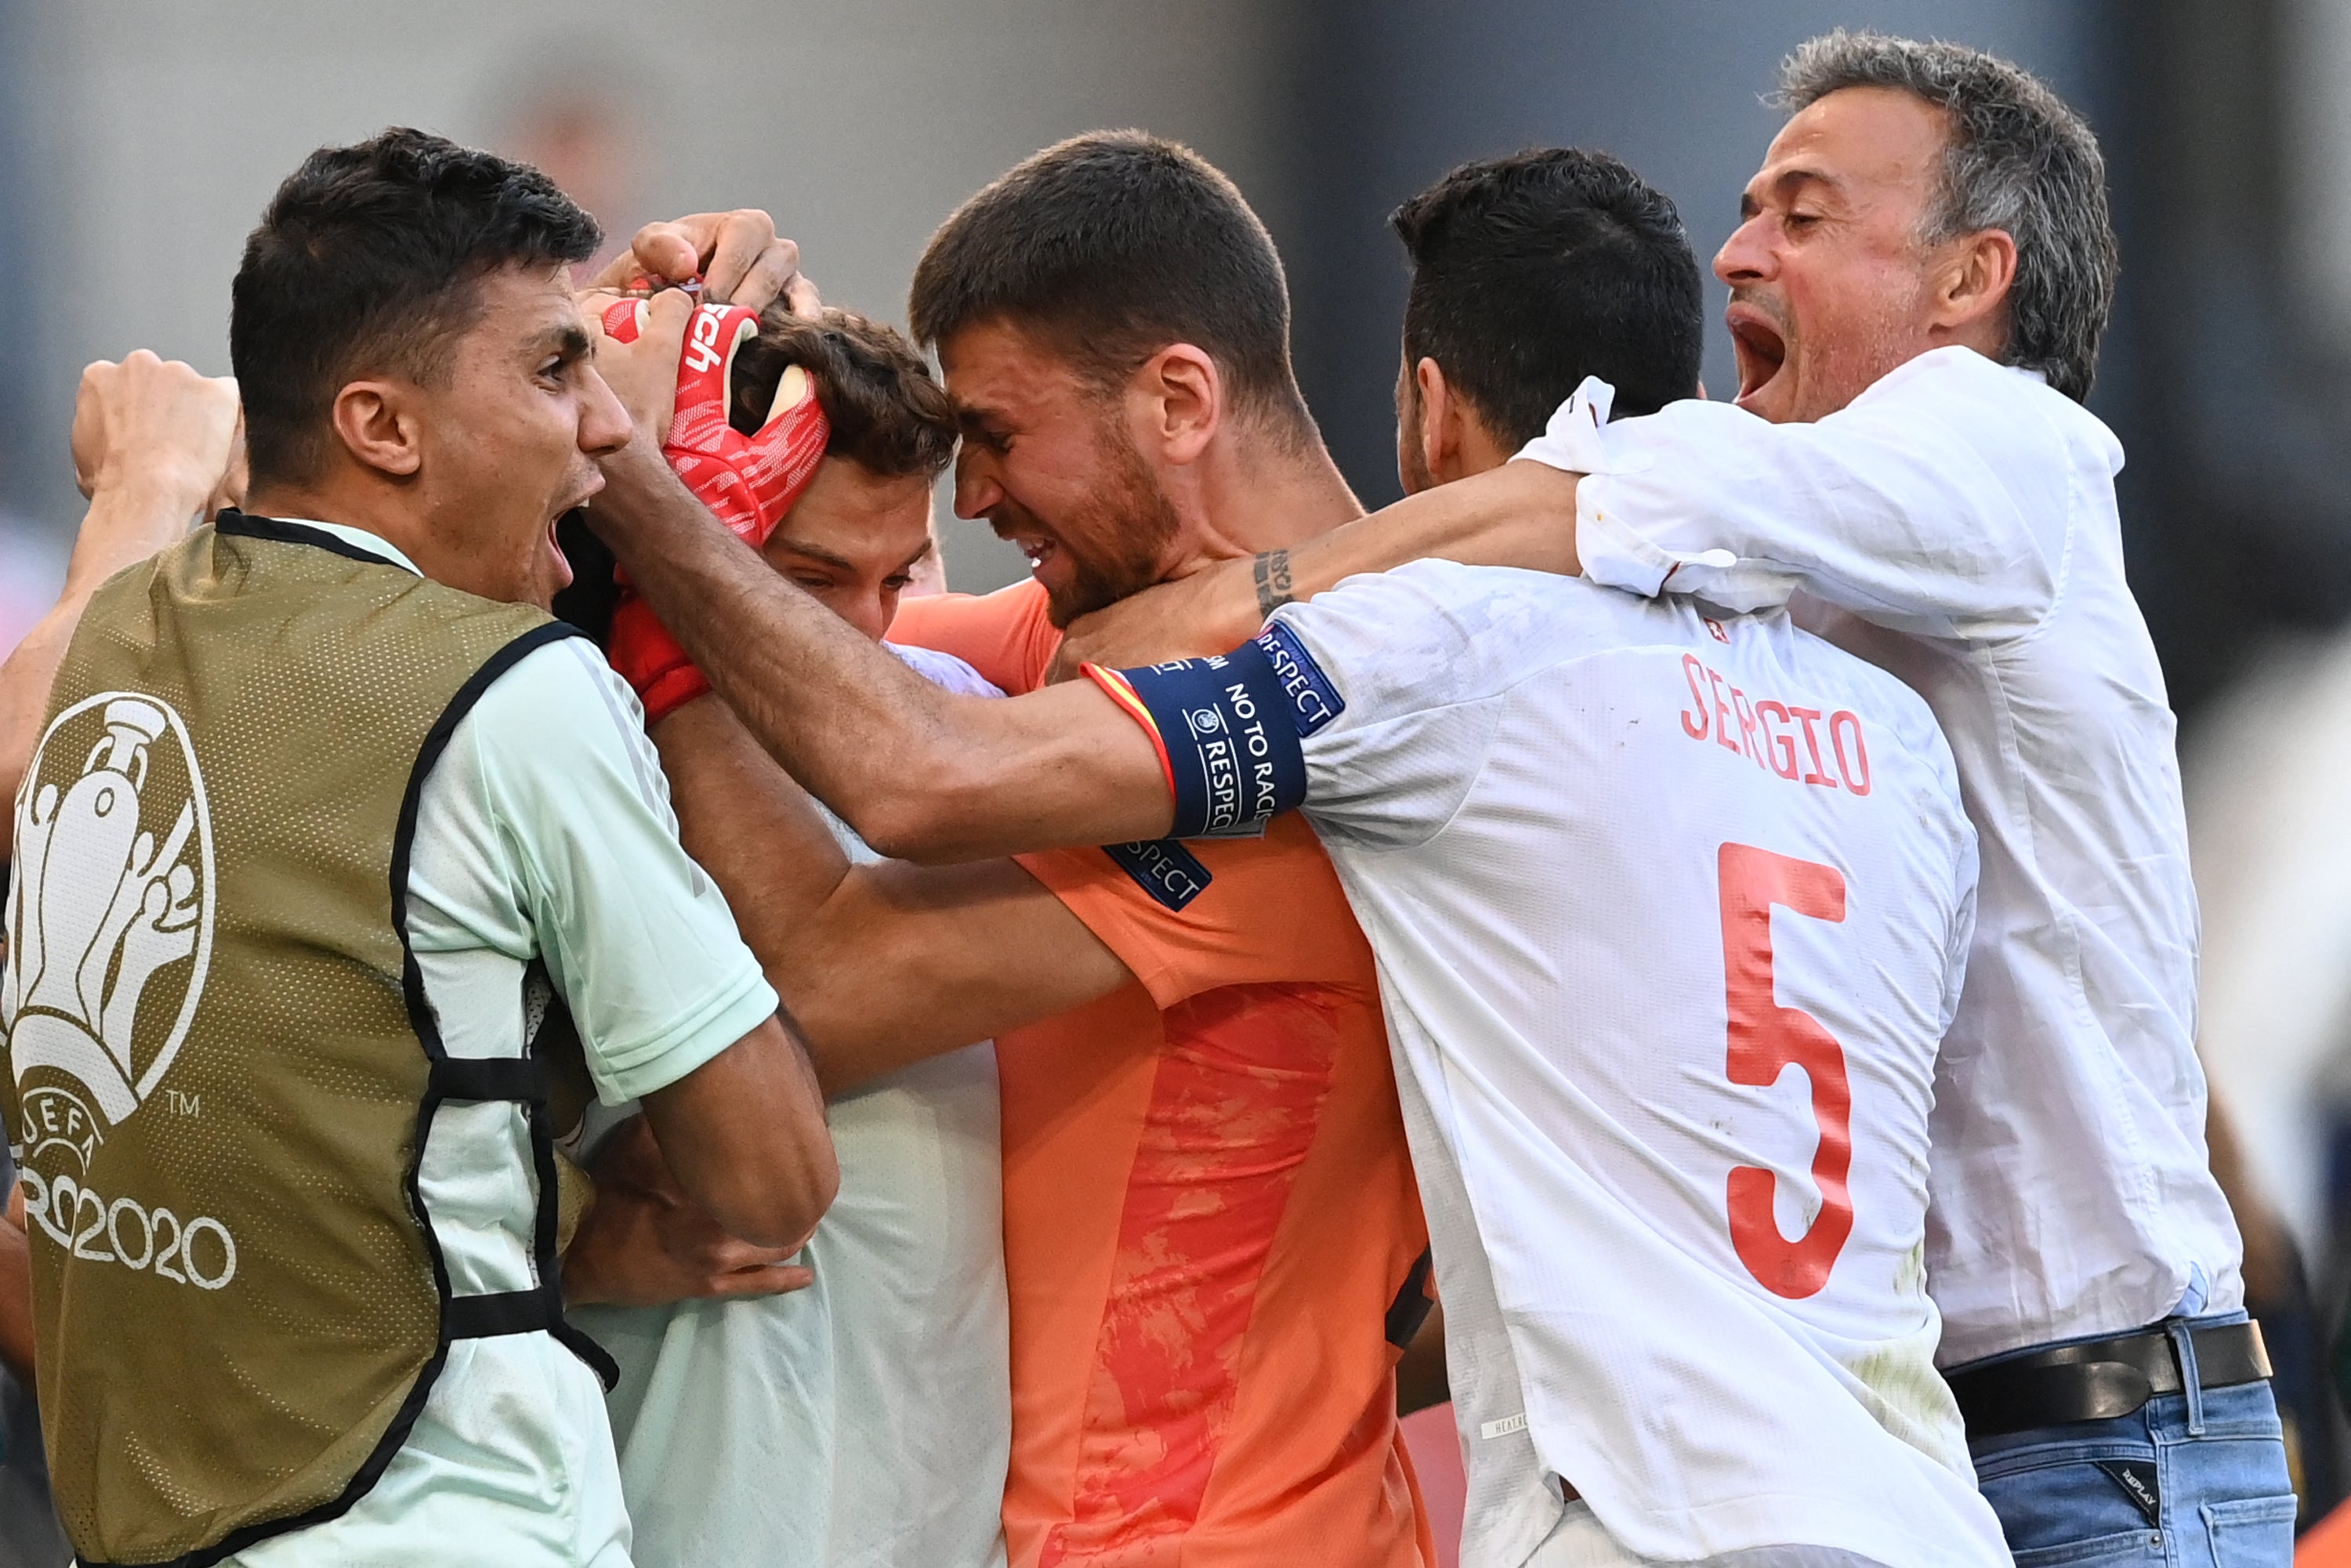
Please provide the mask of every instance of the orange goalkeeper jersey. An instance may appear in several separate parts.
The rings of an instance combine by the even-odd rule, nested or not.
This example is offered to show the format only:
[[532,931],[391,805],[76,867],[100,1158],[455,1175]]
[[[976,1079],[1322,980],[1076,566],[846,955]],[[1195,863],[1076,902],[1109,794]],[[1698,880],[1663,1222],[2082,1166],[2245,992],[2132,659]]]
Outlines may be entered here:
[[[1432,1568],[1437,1562],[1395,1416],[1394,1365],[1425,1301],[1426,1239],[1401,1124],[1371,955],[1312,831],[1296,816],[1278,820],[1265,838],[1088,849],[1020,857],[1023,863],[1127,964],[1138,981],[1102,1000],[999,1039],[1006,1263],[1011,1306],[1013,1448],[1004,1520],[1015,1568],[1259,1568],[1295,1562],[1322,1568]],[[987,596],[906,601],[891,636],[959,655],[1008,692],[1036,687],[1058,643],[1034,582]]]

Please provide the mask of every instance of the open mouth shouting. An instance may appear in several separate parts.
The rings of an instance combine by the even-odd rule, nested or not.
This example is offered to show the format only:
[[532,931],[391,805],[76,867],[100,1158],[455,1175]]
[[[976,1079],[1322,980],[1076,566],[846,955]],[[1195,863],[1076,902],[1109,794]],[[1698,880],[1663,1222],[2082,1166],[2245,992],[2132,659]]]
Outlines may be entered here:
[[1752,412],[1766,388],[1780,377],[1787,360],[1787,340],[1780,323],[1760,308],[1749,301],[1734,299],[1726,315],[1726,323],[1732,339],[1740,382],[1736,403]]
[[547,522],[543,535],[544,547],[549,557],[549,577],[555,591],[560,591],[573,581],[574,574],[569,561],[559,542],[559,530],[564,519],[580,512],[604,486],[602,475],[597,472],[575,497],[558,507]]

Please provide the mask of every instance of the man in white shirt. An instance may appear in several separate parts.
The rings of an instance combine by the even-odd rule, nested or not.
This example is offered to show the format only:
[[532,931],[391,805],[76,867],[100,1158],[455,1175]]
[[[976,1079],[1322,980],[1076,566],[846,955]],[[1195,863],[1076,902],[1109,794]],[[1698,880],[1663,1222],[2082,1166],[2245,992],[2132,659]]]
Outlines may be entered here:
[[[1217,772],[1225,747],[1303,770],[1297,787],[1377,954],[1414,1155],[1436,1246],[1457,1416],[1469,1468],[1465,1561],[1556,1565],[1639,1560],[1988,1562],[2005,1558],[1997,1521],[1974,1490],[1957,1410],[1932,1368],[1938,1322],[1923,1278],[1928,1124],[1938,1045],[1958,999],[1974,903],[1975,852],[1947,747],[1915,693],[1794,627],[1783,610],[1733,617],[1678,596],[1649,601],[1550,574],[1423,561],[1281,611],[1249,653],[1094,676],[1144,720],[1164,749],[1182,821],[1187,774]],[[1414,265],[1399,398],[1399,468],[1409,491],[1500,465],[1573,361],[1695,373],[1697,319],[1661,308],[1664,267],[1643,268],[1620,201],[1645,189],[1610,161],[1559,151],[1462,168],[1396,216]],[[1591,256],[1545,235],[1543,220],[1598,232]],[[1514,348],[1533,322],[1547,356]]]
[[[827,1117],[841,1168],[841,1190],[804,1249],[760,1249],[736,1242],[694,1208],[678,1205],[653,1141],[633,1105],[590,1113],[598,1202],[566,1256],[566,1282],[579,1324],[612,1353],[621,1375],[609,1401],[641,1568],[764,1562],[811,1568],[984,1568],[1005,1560],[999,1514],[1011,1426],[996,1051],[984,1041],[902,1066],[830,1097]],[[760,550],[766,563],[878,643],[916,566],[930,555],[931,485],[952,457],[957,430],[954,407],[913,348],[895,330],[836,309],[805,320],[772,306],[755,338],[705,387],[726,397],[739,434],[756,432],[785,382],[804,386],[823,414],[822,456]],[[691,837],[707,830],[695,817],[695,789],[730,761],[679,748],[658,710],[648,714]],[[946,689],[999,695],[960,659],[884,644]],[[879,860],[839,819],[828,819],[841,852],[859,864]]]
[[[1510,1568],[1660,1560],[1784,1563],[1990,1564],[2006,1560],[1998,1522],[1974,1489],[1957,1410],[1932,1366],[1938,1322],[1924,1284],[1927,1123],[1937,1047],[1957,999],[1974,890],[1974,852],[1948,751],[1915,693],[1770,612],[1742,617],[1644,600],[1549,574],[1429,566],[1353,584],[1228,657],[1122,673],[986,705],[930,692],[711,550],[678,540],[734,603],[718,631],[782,653],[792,697],[772,745],[852,820],[883,819],[921,851],[1261,831],[1270,813],[1305,800],[1376,952],[1417,1171],[1430,1212],[1472,1496],[1464,1559]],[[1431,342],[1400,388],[1401,465],[1415,486],[1500,463],[1582,370],[1607,364],[1656,407],[1695,377],[1699,333],[1696,268],[1671,206],[1613,160],[1554,152],[1463,171],[1424,202],[1411,326]],[[1514,354],[1531,319],[1548,352]]]
[[[1837,33],[1805,45],[1784,68],[1789,120],[1743,198],[1744,222],[1718,255],[1743,384],[1736,407],[1694,401],[1610,425],[1604,396],[1580,396],[1522,455],[1589,477],[1562,479],[1529,462],[1418,498],[1259,567],[1256,582],[1288,580],[1297,594],[1425,555],[1575,572],[1636,593],[1688,592],[1741,611],[1790,603],[1924,694],[1949,737],[1982,850],[1981,911],[1966,994],[1946,1045],[1936,1104],[1928,1279],[1947,1323],[1942,1362],[1967,1414],[1980,1477],[2017,1551],[2070,1551],[2225,1526],[2231,1551],[2283,1552],[2294,1510],[2259,1332],[2243,1322],[2238,1230],[2206,1161],[2204,1079],[2195,1053],[2197,923],[2169,712],[2155,653],[2125,579],[2112,476],[2123,458],[2111,433],[2083,407],[2112,295],[2115,258],[2099,153],[2089,131],[2043,85],[2008,63],[1955,47]],[[1273,602],[1239,565],[1125,603],[1071,640],[1083,656],[1121,658],[1225,645]]]

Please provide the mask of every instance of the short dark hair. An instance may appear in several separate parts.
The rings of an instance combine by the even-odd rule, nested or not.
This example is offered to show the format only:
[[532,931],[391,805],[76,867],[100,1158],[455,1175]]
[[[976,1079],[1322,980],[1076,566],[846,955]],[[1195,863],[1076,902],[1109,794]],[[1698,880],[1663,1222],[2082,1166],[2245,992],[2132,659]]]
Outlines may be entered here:
[[2017,265],[2008,298],[2010,327],[2004,362],[2043,373],[2051,386],[2076,401],[2085,401],[2094,383],[2098,347],[2111,311],[2118,268],[2117,247],[2110,219],[2102,152],[2090,128],[2044,83],[2009,61],[1963,46],[1840,30],[1807,41],[1782,63],[1778,103],[1792,112],[1844,88],[1882,87],[1907,92],[1946,112],[1950,128],[1938,194],[1922,238],[1933,243],[1987,229],[2005,230],[2016,245]]
[[1001,319],[1037,334],[1102,387],[1114,386],[1152,354],[1174,342],[1192,342],[1214,357],[1237,402],[1296,426],[1309,423],[1290,361],[1290,308],[1282,266],[1267,230],[1229,180],[1187,147],[1135,130],[1081,135],[1035,153],[967,201],[932,236],[916,267],[910,296],[910,319],[916,340],[930,346],[965,327]]
[[779,301],[763,313],[758,336],[739,351],[734,367],[730,423],[744,434],[754,434],[766,419],[778,385],[789,366],[807,371],[830,426],[826,455],[845,457],[883,477],[935,476],[952,460],[959,428],[954,403],[908,340],[893,329],[844,310],[825,308],[814,319],[798,317]]
[[1697,263],[1673,203],[1614,157],[1575,149],[1547,148],[1463,164],[1397,209],[1390,218],[1413,266],[1403,329],[1407,361],[1432,358],[1498,439],[1516,446],[1541,434],[1556,408],[1588,374],[1613,383],[1617,414],[1646,413],[1694,392],[1701,367],[1705,313]]
[[572,264],[592,256],[602,238],[597,224],[538,170],[416,130],[394,127],[353,146],[319,148],[280,185],[247,241],[232,288],[230,352],[245,411],[249,465],[255,483],[314,477],[324,453],[329,413],[339,391],[357,374],[387,370],[424,383],[446,371],[448,339],[471,320],[478,280],[498,267]]

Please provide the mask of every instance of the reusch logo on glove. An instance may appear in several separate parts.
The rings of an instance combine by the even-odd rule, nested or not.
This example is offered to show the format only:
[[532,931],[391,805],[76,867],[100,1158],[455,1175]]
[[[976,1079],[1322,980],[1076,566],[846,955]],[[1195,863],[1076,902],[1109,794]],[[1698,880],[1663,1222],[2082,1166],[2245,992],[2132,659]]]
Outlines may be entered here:
[[[728,308],[705,305],[698,308],[695,313],[683,359],[684,367],[696,372],[705,372],[726,361],[731,354],[719,349],[719,340]],[[756,334],[757,323],[755,319],[745,323],[737,332],[728,350],[739,347],[742,341]]]
[[[810,378],[801,367],[790,367],[780,380],[766,422],[757,433],[747,437],[729,423],[731,373],[737,352],[758,329],[758,313],[742,306],[701,304],[689,321],[677,371],[674,418],[661,450],[673,470],[711,514],[754,549],[759,549],[812,480],[829,443],[830,426]],[[624,589],[613,613],[607,659],[639,695],[649,726],[710,689],[708,682],[633,589]],[[616,343],[639,340],[652,313],[646,299],[623,298],[606,308],[603,329]]]

